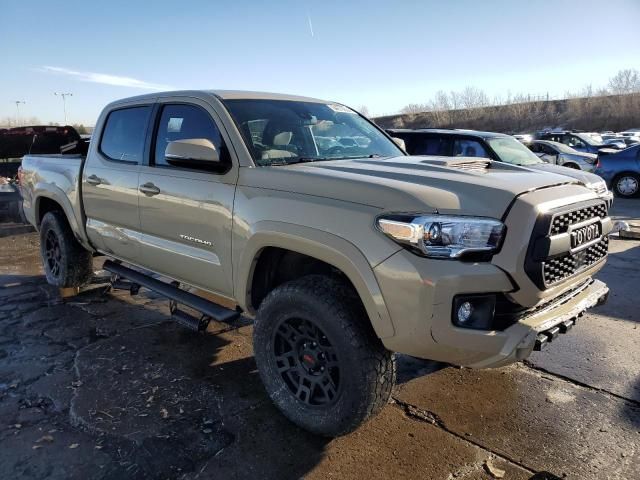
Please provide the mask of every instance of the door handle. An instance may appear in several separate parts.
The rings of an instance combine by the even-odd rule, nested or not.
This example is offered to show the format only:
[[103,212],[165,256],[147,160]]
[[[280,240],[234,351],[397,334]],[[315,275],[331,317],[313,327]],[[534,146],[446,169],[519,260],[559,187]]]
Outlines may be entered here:
[[87,183],[91,185],[96,186],[102,183],[101,179],[97,176],[94,174],[93,174],[86,178]]
[[152,196],[156,195],[160,193],[160,189],[150,182],[148,182],[144,184],[139,186],[139,191],[145,194],[145,195]]

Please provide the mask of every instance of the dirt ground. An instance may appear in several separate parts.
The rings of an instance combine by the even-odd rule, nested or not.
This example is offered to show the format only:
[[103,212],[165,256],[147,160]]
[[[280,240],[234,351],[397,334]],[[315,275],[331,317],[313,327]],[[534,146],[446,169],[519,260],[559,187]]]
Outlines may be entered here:
[[[38,234],[30,233],[0,237],[0,479],[101,479],[150,478],[210,479],[216,478],[315,479],[492,479],[640,479],[640,317],[637,312],[640,278],[640,241],[613,240],[608,264],[599,275],[613,290],[608,304],[593,310],[569,333],[523,363],[496,370],[476,371],[400,356],[399,381],[391,404],[377,417],[351,435],[332,440],[315,437],[290,424],[271,406],[259,380],[252,355],[250,319],[241,319],[236,325],[212,324],[205,335],[183,329],[169,319],[168,302],[143,289],[135,298],[123,291],[109,292],[102,286],[65,301],[44,280],[40,268]],[[640,217],[640,201],[616,201],[613,214],[629,219]]]

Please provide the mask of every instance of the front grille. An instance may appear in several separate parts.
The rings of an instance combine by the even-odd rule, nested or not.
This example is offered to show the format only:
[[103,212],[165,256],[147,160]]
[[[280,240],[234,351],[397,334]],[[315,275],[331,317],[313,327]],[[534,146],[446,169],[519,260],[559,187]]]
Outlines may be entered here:
[[550,286],[558,282],[578,273],[596,263],[606,256],[608,252],[609,239],[605,236],[601,241],[585,249],[573,254],[569,253],[544,262],[542,263],[543,278],[546,286]]
[[580,250],[571,252],[571,234],[572,226],[591,220],[595,221],[599,218],[604,220],[608,214],[606,203],[601,200],[593,200],[588,202],[561,207],[541,215],[538,219],[533,231],[525,262],[525,269],[529,277],[540,289],[544,290],[581,272],[597,263],[607,256],[609,240],[605,235],[596,243]]
[[567,232],[570,225],[574,224],[597,217],[604,218],[607,216],[607,209],[606,204],[602,203],[593,205],[568,212],[556,214],[553,218],[550,230],[550,235],[554,235]]

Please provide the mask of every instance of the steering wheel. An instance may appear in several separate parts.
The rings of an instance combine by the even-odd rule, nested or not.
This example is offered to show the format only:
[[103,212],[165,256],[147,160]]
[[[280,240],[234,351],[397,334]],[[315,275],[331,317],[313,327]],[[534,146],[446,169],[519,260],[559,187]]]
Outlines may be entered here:
[[327,150],[327,154],[333,155],[331,154],[337,154],[344,153],[346,148],[347,147],[341,146],[333,146]]

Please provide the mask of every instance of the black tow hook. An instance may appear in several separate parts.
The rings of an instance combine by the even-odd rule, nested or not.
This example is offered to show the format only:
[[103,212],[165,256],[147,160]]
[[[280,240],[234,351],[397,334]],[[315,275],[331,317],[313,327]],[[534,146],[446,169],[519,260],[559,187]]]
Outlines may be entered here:
[[[569,320],[567,320],[549,329],[538,334],[536,340],[534,347],[534,351],[540,351],[544,348],[561,334],[567,333],[575,324],[578,317],[576,317]],[[579,316],[583,315],[581,313]]]

